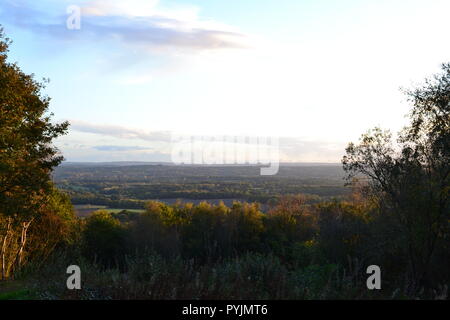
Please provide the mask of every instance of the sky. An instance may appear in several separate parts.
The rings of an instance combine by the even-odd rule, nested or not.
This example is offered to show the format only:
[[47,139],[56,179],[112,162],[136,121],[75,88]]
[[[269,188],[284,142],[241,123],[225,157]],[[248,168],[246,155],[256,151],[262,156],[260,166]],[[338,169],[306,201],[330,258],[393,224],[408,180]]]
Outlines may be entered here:
[[[67,161],[170,161],[174,136],[278,137],[280,160],[296,162],[340,162],[346,146],[370,128],[377,126],[397,132],[407,123],[408,103],[400,88],[411,88],[438,71],[441,63],[450,61],[449,20],[450,1],[446,0],[196,0],[90,0],[1,0],[0,5],[0,23],[13,41],[8,59],[17,63],[26,73],[35,73],[36,79],[49,78],[50,82],[44,92],[52,98],[50,107],[54,121],[68,120],[71,124],[69,133],[55,142]],[[68,20],[73,22],[73,5],[81,10],[79,28],[68,28]]]

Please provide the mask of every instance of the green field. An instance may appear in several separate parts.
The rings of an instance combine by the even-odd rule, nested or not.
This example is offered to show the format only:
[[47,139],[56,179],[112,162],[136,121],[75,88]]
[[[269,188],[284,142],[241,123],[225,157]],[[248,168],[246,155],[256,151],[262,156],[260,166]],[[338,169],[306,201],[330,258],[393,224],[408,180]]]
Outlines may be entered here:
[[114,208],[109,208],[108,206],[98,205],[74,205],[75,212],[78,217],[85,217],[89,216],[92,212],[99,210],[105,210],[111,213],[118,213],[124,210],[126,210],[129,212],[139,213],[144,211],[145,210],[138,209],[134,209]]

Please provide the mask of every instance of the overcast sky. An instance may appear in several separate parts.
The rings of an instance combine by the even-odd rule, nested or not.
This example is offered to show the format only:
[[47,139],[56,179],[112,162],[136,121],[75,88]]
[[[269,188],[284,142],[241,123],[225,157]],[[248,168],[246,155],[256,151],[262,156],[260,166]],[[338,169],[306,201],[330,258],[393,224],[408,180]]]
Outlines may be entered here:
[[[52,80],[45,91],[52,99],[51,109],[57,121],[69,120],[72,124],[69,134],[56,142],[68,161],[102,161],[125,160],[158,161],[170,160],[171,135],[178,134],[245,136],[279,136],[281,161],[338,162],[348,142],[357,140],[361,133],[377,125],[397,132],[405,124],[408,105],[399,88],[413,86],[439,70],[439,64],[450,61],[450,0],[424,0],[192,0],[179,1],[137,0],[69,0],[0,0],[0,22],[13,42],[9,61],[17,61],[24,72],[35,73],[37,78],[47,77]],[[67,7],[74,4],[81,8],[81,28],[73,31],[67,28]]]

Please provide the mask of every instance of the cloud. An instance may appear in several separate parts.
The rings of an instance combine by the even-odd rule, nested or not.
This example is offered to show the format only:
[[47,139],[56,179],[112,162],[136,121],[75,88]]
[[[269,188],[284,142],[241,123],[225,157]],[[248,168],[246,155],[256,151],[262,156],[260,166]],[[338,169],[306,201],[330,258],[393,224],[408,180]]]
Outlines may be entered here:
[[164,142],[171,142],[171,135],[169,131],[160,131],[148,132],[140,130],[128,128],[122,126],[110,125],[104,125],[94,124],[82,121],[76,120],[69,120],[71,125],[69,129],[81,132],[96,134],[100,134],[114,137],[118,138],[131,139],[140,139],[146,141],[155,142],[159,141]]
[[97,146],[93,146],[93,148],[99,151],[115,152],[130,151],[134,151],[151,150],[152,148],[136,146],[126,146],[108,145],[101,145]]
[[[163,142],[159,147],[147,148],[136,146],[126,146],[106,145],[94,146],[93,148],[99,151],[105,151],[114,152],[127,151],[132,152],[160,148],[156,151],[169,153],[174,144],[180,141],[187,141],[192,138],[206,143],[211,140],[211,143],[224,142],[234,144],[228,139],[233,136],[226,136],[216,135],[212,136],[206,135],[201,136],[177,135],[170,131],[158,131],[148,132],[140,130],[113,125],[98,125],[76,120],[71,120],[71,129],[76,131],[94,134],[104,135],[117,138],[134,140],[138,139],[150,142]],[[278,143],[280,154],[280,161],[295,162],[339,162],[343,155],[346,146],[346,142],[338,141],[326,141],[306,139],[295,137],[278,137]],[[243,147],[242,143],[249,146],[252,142],[256,142],[258,137],[245,137],[245,141],[241,142],[237,139],[233,140],[236,146]],[[265,142],[270,144],[270,139]]]
[[36,33],[43,33],[62,40],[76,39],[100,41],[107,40],[117,40],[128,45],[139,46],[145,49],[154,49],[167,47],[172,48],[198,50],[233,48],[241,48],[245,46],[244,42],[245,36],[228,26],[211,21],[200,19],[197,15],[197,9],[173,10],[160,10],[158,1],[131,0],[123,1],[92,1],[81,7],[81,30],[67,30],[66,25],[67,16],[64,8],[60,6],[50,14],[46,11],[37,9],[22,1],[15,2],[4,0],[0,14],[1,19]]

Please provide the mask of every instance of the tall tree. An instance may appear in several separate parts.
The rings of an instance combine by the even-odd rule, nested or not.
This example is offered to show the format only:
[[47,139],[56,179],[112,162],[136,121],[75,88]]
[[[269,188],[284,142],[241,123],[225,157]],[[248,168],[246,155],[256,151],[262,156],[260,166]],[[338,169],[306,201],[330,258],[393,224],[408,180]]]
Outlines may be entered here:
[[407,256],[410,290],[415,291],[430,279],[430,264],[437,247],[445,245],[449,239],[450,196],[450,64],[442,64],[442,73],[435,75],[433,79],[426,80],[424,85],[406,92],[413,107],[410,113],[411,124],[401,132],[396,145],[393,141],[390,133],[377,128],[363,135],[358,145],[350,143],[342,162],[349,179],[365,177],[371,194],[378,198],[381,211],[385,218],[393,219],[402,231],[393,241],[400,241]]
[[[50,176],[51,170],[61,162],[63,158],[52,144],[53,139],[66,133],[69,123],[51,124],[51,114],[48,113],[50,99],[42,93],[45,84],[36,81],[33,74],[29,75],[22,72],[16,63],[7,62],[8,49],[11,41],[4,36],[3,29],[0,29],[0,218],[3,223],[0,227],[1,264],[2,278],[6,277],[11,267],[6,260],[12,260],[20,266],[27,238],[27,231],[35,217],[40,211],[50,193],[52,186]],[[17,250],[8,250],[13,248],[17,237]],[[18,237],[16,230],[20,230]]]

